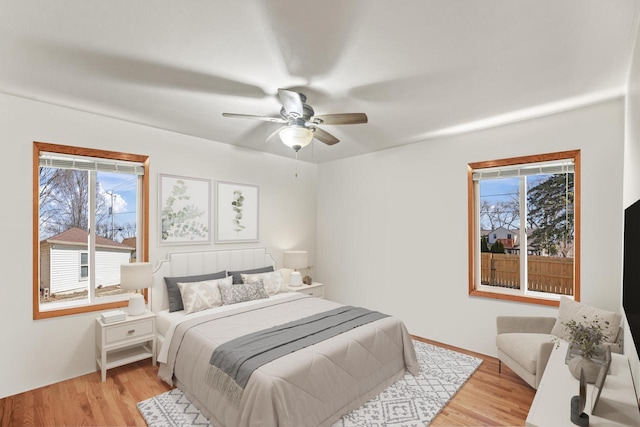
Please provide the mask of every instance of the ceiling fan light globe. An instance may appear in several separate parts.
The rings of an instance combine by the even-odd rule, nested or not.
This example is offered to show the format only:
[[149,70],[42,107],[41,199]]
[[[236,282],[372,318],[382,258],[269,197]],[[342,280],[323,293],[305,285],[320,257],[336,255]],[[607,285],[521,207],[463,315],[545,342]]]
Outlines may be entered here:
[[296,151],[310,144],[313,138],[313,132],[305,127],[297,126],[290,126],[282,129],[279,133],[280,138],[284,144]]

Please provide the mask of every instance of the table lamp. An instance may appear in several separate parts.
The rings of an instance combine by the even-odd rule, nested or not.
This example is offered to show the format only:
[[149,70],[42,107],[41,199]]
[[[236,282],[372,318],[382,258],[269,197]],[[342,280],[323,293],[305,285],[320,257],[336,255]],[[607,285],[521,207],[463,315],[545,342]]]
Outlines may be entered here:
[[297,269],[303,269],[308,267],[308,251],[284,251],[284,261],[283,263],[285,268],[294,269],[290,276],[289,285],[293,287],[297,287],[302,285],[302,278],[301,274]]
[[136,262],[136,263],[121,264],[120,277],[120,285],[121,289],[132,290],[136,291],[131,296],[129,300],[128,313],[131,316],[137,316],[145,313],[145,303],[144,296],[138,292],[140,289],[149,288],[152,284],[152,264],[148,262]]

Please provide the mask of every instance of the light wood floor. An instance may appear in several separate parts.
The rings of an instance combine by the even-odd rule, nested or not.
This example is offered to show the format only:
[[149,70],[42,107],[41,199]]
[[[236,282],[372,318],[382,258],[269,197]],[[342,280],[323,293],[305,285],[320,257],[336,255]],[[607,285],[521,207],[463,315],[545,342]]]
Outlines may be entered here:
[[434,420],[430,426],[524,426],[526,418],[536,391],[531,387],[506,366],[502,365],[501,373],[498,373],[498,359],[426,339],[414,336],[414,339],[436,345],[480,358],[484,361],[476,371]]
[[[107,381],[102,383],[98,372],[79,377],[9,397],[0,400],[0,425],[5,426],[146,426],[145,421],[137,410],[136,403],[169,390],[169,386],[158,379],[156,368],[147,360],[108,370]],[[505,366],[499,375],[497,359],[420,338],[414,337],[419,340],[482,358],[483,363],[436,418],[431,426],[523,426],[535,391]]]

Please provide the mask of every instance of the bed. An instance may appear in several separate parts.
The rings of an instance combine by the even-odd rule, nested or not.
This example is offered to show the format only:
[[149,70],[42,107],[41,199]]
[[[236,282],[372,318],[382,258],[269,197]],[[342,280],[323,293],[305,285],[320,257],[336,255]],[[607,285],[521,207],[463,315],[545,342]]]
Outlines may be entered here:
[[294,292],[282,292],[268,297],[222,306],[185,315],[180,311],[169,313],[164,277],[193,276],[222,271],[238,271],[270,266],[275,267],[275,262],[264,248],[237,250],[209,251],[171,254],[167,260],[161,262],[154,272],[150,307],[158,316],[160,377],[165,381],[180,388],[191,402],[216,426],[330,426],[350,411],[360,406],[400,378],[408,371],[415,375],[419,368],[412,342],[403,323],[398,319],[390,316],[374,317],[368,322],[274,359],[256,368],[251,374],[236,400],[230,397],[229,391],[214,382],[211,372],[212,354],[240,337],[248,337],[269,328],[275,328],[315,316],[322,317],[327,313],[348,311],[342,304]]

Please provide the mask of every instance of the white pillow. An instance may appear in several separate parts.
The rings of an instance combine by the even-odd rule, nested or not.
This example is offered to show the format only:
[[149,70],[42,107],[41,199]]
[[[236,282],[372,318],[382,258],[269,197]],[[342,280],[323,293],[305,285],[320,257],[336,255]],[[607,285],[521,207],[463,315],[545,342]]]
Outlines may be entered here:
[[284,281],[282,273],[279,271],[274,272],[254,274],[241,274],[242,280],[244,284],[259,283],[261,279],[265,290],[268,295],[274,295],[281,291],[280,290],[284,288]]
[[597,318],[602,328],[604,337],[604,342],[611,343],[617,342],[616,341],[621,321],[621,314],[604,310],[577,302],[570,298],[563,296],[560,301],[559,312],[556,322],[550,334],[557,336],[566,340],[570,340],[570,333],[563,323],[574,320],[578,323],[585,323],[589,324]]
[[231,285],[233,277],[230,276],[223,279],[212,280],[197,282],[188,282],[184,283],[180,282],[177,283],[182,297],[185,314],[191,313],[222,305],[222,299],[218,285],[221,284],[227,284]]

